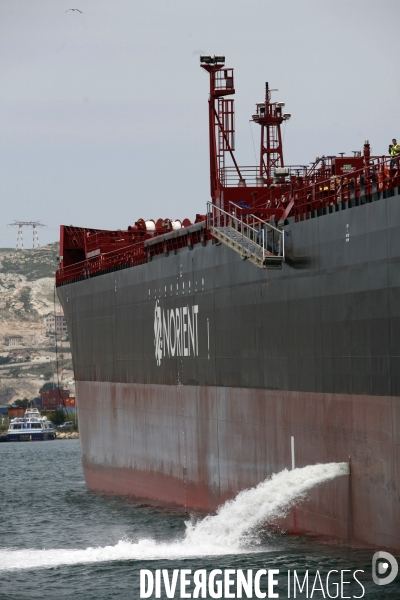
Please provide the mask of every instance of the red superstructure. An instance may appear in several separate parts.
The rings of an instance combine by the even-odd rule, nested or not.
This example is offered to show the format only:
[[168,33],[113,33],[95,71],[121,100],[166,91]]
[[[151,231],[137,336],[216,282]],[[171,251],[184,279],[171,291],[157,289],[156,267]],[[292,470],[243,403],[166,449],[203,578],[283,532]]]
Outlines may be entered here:
[[168,219],[147,220],[140,219],[125,230],[109,231],[66,226],[61,226],[60,241],[60,268],[57,274],[57,284],[94,275],[112,269],[128,267],[146,263],[156,255],[169,253],[183,247],[205,242],[213,236],[208,226],[212,221],[221,223],[222,212],[233,214],[251,226],[254,220],[281,225],[291,216],[296,222],[339,210],[343,202],[352,207],[381,192],[389,192],[400,185],[400,158],[371,155],[369,140],[365,140],[363,151],[353,152],[353,156],[320,156],[309,166],[293,165],[285,167],[280,126],[292,116],[283,112],[284,102],[272,102],[270,85],[265,84],[265,100],[256,104],[256,110],[251,119],[261,127],[259,164],[254,166],[239,166],[235,158],[234,100],[224,97],[235,94],[233,69],[224,67],[224,56],[200,56],[201,67],[210,74],[209,116],[210,178],[212,204],[216,207],[209,216],[211,220],[207,221],[206,215],[197,214],[194,224],[188,219],[172,221]]
[[[276,169],[281,175],[285,172],[284,165],[282,139],[280,125],[290,118],[290,114],[282,112],[283,102],[271,102],[271,91],[267,82],[265,92],[265,101],[256,105],[257,112],[251,118],[261,126],[260,155],[259,167],[239,167],[234,156],[235,144],[234,101],[223,96],[235,94],[233,68],[226,69],[223,64],[225,58],[221,56],[201,56],[201,66],[210,74],[209,123],[211,196],[214,203],[223,206],[228,201],[254,201],[256,192],[254,188],[273,185]],[[233,167],[227,167],[225,157],[229,155],[233,163]],[[247,179],[252,182],[249,188]]]
[[133,226],[129,226],[126,230],[111,231],[82,228],[71,226],[61,226],[60,237],[60,268],[56,275],[57,284],[97,274],[118,268],[123,268],[146,263],[154,256],[160,254],[167,255],[182,247],[190,247],[197,243],[203,243],[212,236],[206,229],[206,215],[197,215],[194,224],[188,219],[173,221],[169,219],[147,220],[139,219]]
[[[281,126],[292,114],[283,112],[284,102],[272,102],[269,84],[265,83],[265,101],[256,104],[256,111],[251,120],[261,126],[260,145],[260,158],[258,166],[239,166],[234,155],[234,101],[224,97],[235,93],[233,69],[224,68],[224,56],[201,56],[201,66],[210,74],[209,121],[211,197],[214,204],[226,211],[241,215],[252,214],[266,221],[283,221],[291,215],[296,221],[313,217],[312,212],[326,209],[350,200],[356,201],[361,197],[396,187],[400,184],[399,159],[390,160],[385,156],[371,156],[369,140],[365,141],[363,151],[353,153],[353,157],[320,156],[309,167],[300,165],[284,166]],[[227,166],[226,157],[230,157],[232,164]]]

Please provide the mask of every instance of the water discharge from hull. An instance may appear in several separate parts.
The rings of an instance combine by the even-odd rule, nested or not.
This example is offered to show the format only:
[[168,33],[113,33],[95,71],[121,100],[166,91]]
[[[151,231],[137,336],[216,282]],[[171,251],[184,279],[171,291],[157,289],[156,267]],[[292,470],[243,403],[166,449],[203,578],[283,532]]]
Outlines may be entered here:
[[207,541],[211,545],[223,548],[229,547],[233,552],[255,541],[254,534],[258,527],[285,516],[288,510],[304,499],[308,491],[320,484],[331,480],[339,476],[349,474],[349,463],[337,463],[319,464],[295,469],[290,471],[284,470],[259,484],[254,488],[240,492],[233,500],[227,502],[217,510],[216,515],[206,517],[201,521],[194,524],[188,522],[185,542],[198,546]]
[[218,509],[215,515],[211,515],[197,521],[193,519],[187,522],[185,535],[179,540],[161,543],[146,538],[138,541],[121,540],[114,546],[80,549],[11,550],[7,549],[0,550],[0,571],[5,571],[54,567],[62,565],[84,564],[126,560],[172,560],[192,558],[203,556],[213,556],[257,552],[257,532],[262,525],[270,523],[284,516],[290,508],[305,499],[307,492],[319,485],[340,476],[349,474],[349,462],[311,465],[289,471],[285,470],[264,481],[254,488],[242,491],[234,499],[227,502]]

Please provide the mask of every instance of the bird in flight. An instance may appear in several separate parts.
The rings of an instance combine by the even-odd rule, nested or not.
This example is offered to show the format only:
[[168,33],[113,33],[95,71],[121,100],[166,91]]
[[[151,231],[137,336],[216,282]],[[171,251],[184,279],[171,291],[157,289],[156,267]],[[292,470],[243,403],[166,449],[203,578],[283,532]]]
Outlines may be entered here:
[[67,10],[64,12],[73,11],[77,11],[81,13],[82,14],[83,14],[82,11],[76,8],[72,8]]

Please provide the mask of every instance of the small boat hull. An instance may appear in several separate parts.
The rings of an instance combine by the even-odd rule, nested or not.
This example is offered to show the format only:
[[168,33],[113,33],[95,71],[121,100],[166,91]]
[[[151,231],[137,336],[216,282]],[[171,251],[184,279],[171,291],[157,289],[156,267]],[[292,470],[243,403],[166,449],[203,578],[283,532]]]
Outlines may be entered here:
[[33,433],[34,432],[28,432],[24,431],[26,432],[10,433],[7,434],[7,442],[17,442],[40,441],[49,441],[55,439],[55,433],[51,432],[41,432],[41,431]]

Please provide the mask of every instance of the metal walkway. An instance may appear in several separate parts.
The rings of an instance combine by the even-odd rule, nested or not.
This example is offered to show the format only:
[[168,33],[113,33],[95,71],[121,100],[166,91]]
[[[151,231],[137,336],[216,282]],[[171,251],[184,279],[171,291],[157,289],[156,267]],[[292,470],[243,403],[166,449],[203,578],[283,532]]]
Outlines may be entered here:
[[237,217],[235,213],[236,206],[232,205],[232,213],[228,213],[209,201],[207,215],[207,226],[215,237],[241,255],[243,260],[248,260],[258,267],[280,269],[285,258],[284,247],[284,231],[275,227],[253,215],[248,215]]

